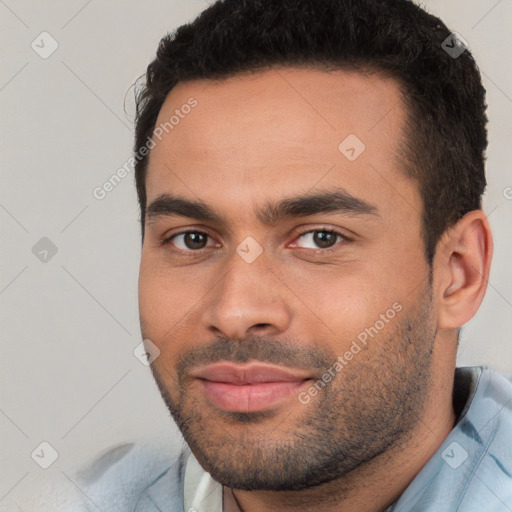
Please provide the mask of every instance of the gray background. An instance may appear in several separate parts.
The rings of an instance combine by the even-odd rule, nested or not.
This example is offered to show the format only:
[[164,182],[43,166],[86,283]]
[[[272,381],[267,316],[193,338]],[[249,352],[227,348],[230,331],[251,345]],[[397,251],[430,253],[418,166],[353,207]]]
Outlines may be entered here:
[[[28,510],[27,496],[44,481],[73,486],[68,475],[114,445],[130,442],[161,445],[169,456],[179,448],[178,433],[168,417],[148,368],[135,359],[132,351],[140,342],[137,303],[137,278],[140,249],[137,205],[132,172],[101,201],[93,198],[93,190],[104,183],[129,158],[132,144],[133,94],[129,88],[153,57],[161,35],[192,18],[208,5],[204,0],[152,0],[148,2],[63,0],[36,4],[27,0],[0,0],[1,40],[0,95],[2,127],[0,218],[2,229],[0,291],[2,349],[0,411],[1,453],[0,510]],[[420,2],[466,39],[481,69],[488,94],[489,114],[488,187],[484,204],[495,236],[495,255],[487,295],[476,317],[464,329],[458,357],[458,365],[486,364],[505,372],[512,373],[512,280],[510,271],[512,208],[512,182],[510,163],[512,152],[512,67],[509,60],[512,43],[512,0],[433,0]],[[59,458],[45,471],[30,456],[43,440],[53,445]],[[34,39],[39,51],[49,51],[51,41],[42,32],[46,30],[59,45],[55,52],[45,60],[30,46]],[[49,239],[58,251],[53,255],[43,236]]]

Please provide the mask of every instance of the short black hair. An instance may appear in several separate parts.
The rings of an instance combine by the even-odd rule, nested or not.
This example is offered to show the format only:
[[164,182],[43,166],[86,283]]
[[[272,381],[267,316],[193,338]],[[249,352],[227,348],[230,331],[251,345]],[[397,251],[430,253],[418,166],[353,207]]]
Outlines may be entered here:
[[[357,70],[390,76],[399,84],[408,116],[399,150],[401,167],[404,173],[417,181],[422,199],[422,231],[427,261],[431,266],[440,236],[468,212],[481,208],[481,197],[486,187],[485,168],[485,152],[487,141],[485,91],[478,68],[469,50],[459,45],[456,38],[443,22],[409,0],[219,0],[203,11],[192,23],[183,25],[161,39],[155,59],[148,66],[143,85],[136,88],[135,152],[139,150],[152,135],[159,112],[169,92],[180,82],[203,79],[220,80],[242,73],[287,66]],[[135,178],[141,213],[141,225],[143,238],[146,207],[145,178],[149,159],[147,155],[135,162]],[[450,48],[460,49],[457,53],[449,52]]]

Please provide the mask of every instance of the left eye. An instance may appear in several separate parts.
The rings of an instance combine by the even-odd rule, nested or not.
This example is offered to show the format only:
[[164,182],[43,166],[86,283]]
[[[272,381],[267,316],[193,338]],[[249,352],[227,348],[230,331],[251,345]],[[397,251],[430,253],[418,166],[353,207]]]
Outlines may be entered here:
[[310,244],[310,246],[305,248],[318,249],[326,249],[331,247],[335,245],[338,240],[343,240],[346,238],[341,234],[332,230],[313,230],[301,234],[298,238],[299,240],[301,239],[307,243],[305,244]]

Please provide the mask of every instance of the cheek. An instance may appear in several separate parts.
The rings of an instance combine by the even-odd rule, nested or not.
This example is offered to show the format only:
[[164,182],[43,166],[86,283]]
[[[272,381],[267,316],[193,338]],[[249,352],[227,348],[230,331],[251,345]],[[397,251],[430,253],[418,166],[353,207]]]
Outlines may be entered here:
[[183,267],[177,269],[170,267],[157,258],[143,254],[140,265],[138,290],[139,298],[139,311],[143,335],[153,341],[162,351],[172,350],[171,346],[178,350],[182,343],[190,343],[193,327],[197,326],[200,318],[201,298],[205,296],[207,290],[204,285],[206,276],[200,276],[197,270],[190,270]]
[[[404,296],[400,289],[400,284],[393,273],[386,273],[380,264],[373,267],[367,262],[363,265],[355,264],[351,266],[305,272],[296,276],[294,292],[300,299],[300,309],[305,317],[301,321],[309,333],[313,334],[312,327],[316,325],[314,336],[319,336],[339,354],[344,352],[354,339],[378,322],[379,331],[388,332],[393,324],[389,319],[397,316],[395,310],[403,308]],[[384,324],[382,324],[381,315],[385,315]]]
[[379,293],[375,293],[372,274],[366,266],[356,261],[352,261],[334,266],[305,264],[301,263],[294,267],[281,268],[280,277],[285,284],[282,296],[293,302],[295,328],[311,341],[316,340],[324,346],[328,346],[337,353],[342,353],[346,345],[350,343],[354,335],[358,333],[368,317],[373,317],[373,310],[378,307]]
[[386,264],[382,264],[381,271],[382,275],[381,279],[383,283],[390,287],[406,301],[410,299],[411,295],[420,287],[424,287],[429,275],[429,267],[425,256],[423,242],[421,239],[416,240],[412,235],[409,239],[398,245],[398,249],[391,248],[386,255]]
[[179,356],[180,345],[177,341],[177,333],[180,325],[179,320],[183,314],[179,309],[179,303],[168,279],[147,268],[142,263],[139,278],[139,312],[142,335],[144,339],[148,339],[158,347],[160,354],[153,363],[166,386],[170,391],[170,384],[175,381],[174,364]]
[[157,344],[161,344],[166,335],[172,334],[170,330],[183,314],[180,308],[180,302],[178,298],[181,294],[179,282],[172,278],[172,273],[166,271],[158,264],[143,256],[140,265],[138,290],[139,310],[143,335]]

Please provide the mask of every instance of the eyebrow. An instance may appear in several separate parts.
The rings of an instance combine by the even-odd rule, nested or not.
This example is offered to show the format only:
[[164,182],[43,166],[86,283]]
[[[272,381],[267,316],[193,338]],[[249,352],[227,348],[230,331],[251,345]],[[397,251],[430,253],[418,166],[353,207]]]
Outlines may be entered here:
[[[376,206],[352,195],[342,188],[337,188],[331,190],[305,194],[284,199],[278,202],[268,202],[261,208],[255,208],[254,212],[259,221],[266,225],[273,225],[285,219],[329,213],[336,213],[343,214],[353,217],[375,216],[380,217]],[[221,224],[227,224],[226,220],[207,204],[199,200],[192,200],[168,194],[162,194],[150,203],[146,210],[146,220],[152,221],[161,216],[181,216],[198,220],[215,222]]]

